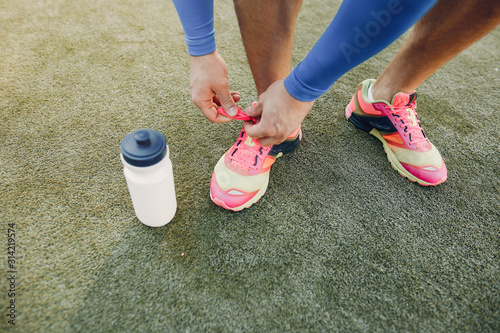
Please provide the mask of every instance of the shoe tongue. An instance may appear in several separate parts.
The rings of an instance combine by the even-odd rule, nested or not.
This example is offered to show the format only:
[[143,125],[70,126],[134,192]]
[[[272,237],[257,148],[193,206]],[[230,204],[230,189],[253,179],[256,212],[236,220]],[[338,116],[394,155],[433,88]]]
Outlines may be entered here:
[[408,105],[412,103],[416,98],[416,92],[409,94],[401,92],[395,95],[392,102],[392,105],[396,107],[403,107]]

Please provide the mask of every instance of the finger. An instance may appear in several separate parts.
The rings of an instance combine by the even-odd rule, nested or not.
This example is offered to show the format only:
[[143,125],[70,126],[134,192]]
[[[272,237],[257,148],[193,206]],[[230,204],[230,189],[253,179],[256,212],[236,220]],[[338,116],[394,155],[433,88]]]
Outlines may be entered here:
[[216,106],[212,106],[208,108],[201,108],[199,107],[201,111],[208,120],[213,123],[225,123],[231,121],[232,119],[225,116],[217,112]]
[[279,144],[278,140],[274,139],[276,138],[269,137],[265,137],[263,138],[259,138],[258,140],[260,145],[264,147],[273,146],[271,145]]
[[[231,95],[235,103],[237,103],[241,98],[239,92],[231,92]],[[213,97],[213,101],[217,106],[221,106],[221,104],[219,98],[216,96]]]
[[257,139],[262,144],[261,140],[264,140],[264,144],[268,142],[269,137],[266,132],[262,125],[259,121],[255,123],[252,121],[244,121],[244,128],[248,136],[249,136],[254,139]]
[[228,89],[226,91],[226,89],[223,91],[215,91],[217,97],[221,105],[228,115],[232,116],[236,116],[238,112],[236,106],[235,101],[234,101],[232,96]]
[[[244,126],[248,136],[249,136],[254,139],[258,140],[259,144],[264,147],[272,146],[272,145],[280,143],[275,138],[268,136],[260,136],[258,128],[255,132],[251,129],[248,128],[251,126],[255,127],[256,125],[249,124],[251,123],[251,122],[247,125],[245,124]],[[256,134],[251,134],[251,133],[258,133]],[[250,131],[250,133],[249,134],[249,129]]]
[[246,114],[252,117],[257,118],[261,116],[262,114],[263,109],[263,105],[260,103],[253,102],[252,106],[247,108],[245,111]]
[[217,123],[226,123],[232,121],[233,119],[227,117],[217,112],[217,114],[215,120],[212,122]]
[[221,106],[220,102],[217,96],[214,96],[213,99],[214,104],[217,106]]
[[279,131],[273,130],[266,126],[267,123],[262,123],[259,118],[259,122],[254,123],[251,121],[244,121],[244,128],[248,136],[252,137],[253,139],[257,139],[261,145],[266,147],[269,146],[279,144],[286,140],[288,136]]
[[241,98],[240,93],[238,92],[231,92],[231,95],[235,103],[237,103]]

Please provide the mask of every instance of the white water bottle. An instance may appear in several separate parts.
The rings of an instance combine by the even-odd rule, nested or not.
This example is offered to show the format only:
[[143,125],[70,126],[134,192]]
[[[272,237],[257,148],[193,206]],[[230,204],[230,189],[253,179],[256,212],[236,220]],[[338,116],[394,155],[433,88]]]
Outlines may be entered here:
[[147,226],[155,227],[159,227],[164,225],[171,221],[175,214],[177,206],[171,161],[169,157],[169,151],[164,136],[160,133],[154,130],[148,129],[142,129],[130,133],[121,141],[121,159],[124,166],[124,173],[132,201],[135,213],[138,219]]

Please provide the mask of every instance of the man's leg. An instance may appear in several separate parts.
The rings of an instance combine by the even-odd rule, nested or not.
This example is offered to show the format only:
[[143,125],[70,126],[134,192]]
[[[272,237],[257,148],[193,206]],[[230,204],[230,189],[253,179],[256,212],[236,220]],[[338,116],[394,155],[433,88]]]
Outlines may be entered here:
[[415,26],[408,39],[392,61],[379,77],[372,87],[372,92],[374,99],[382,99],[390,102],[397,92],[411,93],[430,76],[446,63],[496,27],[500,22],[500,2],[491,0],[474,0],[462,1],[459,5],[456,1],[448,0],[440,0]]
[[391,166],[403,176],[422,185],[438,185],[447,179],[447,168],[438,150],[429,140],[421,128],[415,112],[416,104],[414,90],[444,64],[494,28],[500,22],[500,3],[487,0],[468,0],[457,6],[455,2],[448,0],[440,0],[415,26],[409,38],[395,57],[377,80],[364,80],[346,108],[346,116],[349,122],[357,128],[374,136],[382,142]]
[[256,86],[259,95],[266,91],[269,86],[276,81],[284,79],[290,73],[293,38],[296,20],[303,0],[234,0],[235,8],[246,53]]
[[[271,84],[288,76],[291,69],[291,57],[295,24],[302,0],[235,0],[235,8],[246,53],[259,96],[265,92]],[[300,126],[289,138],[279,145],[271,147],[262,147],[258,141],[248,136],[243,128],[236,142],[219,160],[214,169],[211,181],[210,191],[211,199],[218,205],[229,210],[238,211],[249,207],[260,199],[267,189],[270,169],[277,158],[295,149],[301,140]]]

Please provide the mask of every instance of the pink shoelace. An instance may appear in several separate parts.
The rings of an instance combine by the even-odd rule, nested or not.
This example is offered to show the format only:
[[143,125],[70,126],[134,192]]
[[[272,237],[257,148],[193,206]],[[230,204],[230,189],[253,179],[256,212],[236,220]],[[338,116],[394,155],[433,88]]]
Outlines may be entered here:
[[237,107],[238,112],[236,116],[231,116],[227,114],[225,110],[221,107],[220,106],[217,110],[219,113],[229,118],[237,120],[253,120],[255,123],[255,118],[253,118],[250,116],[244,113],[242,109],[239,107]]
[[[254,170],[258,170],[261,166],[264,159],[271,147],[262,147],[257,140],[252,140],[252,146],[247,145],[246,142],[248,138],[244,129],[242,129],[240,136],[228,158],[230,159],[232,164],[239,168],[247,171],[251,169]],[[237,107],[239,113],[235,116],[231,116],[226,113],[222,107],[219,107],[217,111],[227,117],[237,120],[252,120],[256,123],[256,119],[244,113],[241,108]]]
[[258,170],[262,165],[263,160],[267,155],[271,147],[263,147],[259,144],[257,140],[252,140],[252,146],[247,145],[246,142],[248,139],[248,137],[243,129],[238,140],[234,146],[234,148],[228,157],[231,161],[232,164],[239,168],[246,170]]
[[402,106],[390,106],[390,113],[400,122],[399,127],[404,129],[404,136],[408,137],[409,141],[417,146],[421,146],[426,144],[428,140],[423,130],[420,126],[416,111],[416,102],[412,102],[411,104]]

